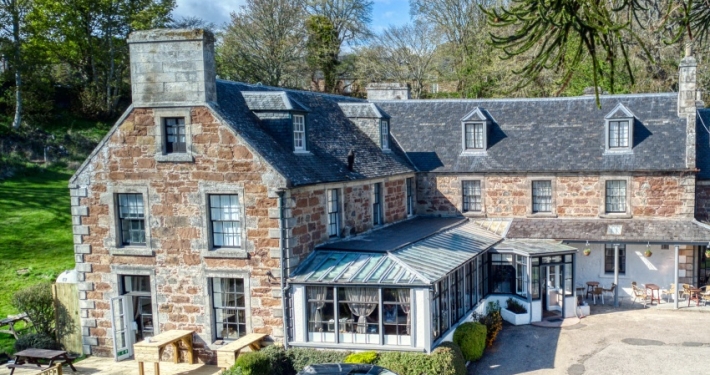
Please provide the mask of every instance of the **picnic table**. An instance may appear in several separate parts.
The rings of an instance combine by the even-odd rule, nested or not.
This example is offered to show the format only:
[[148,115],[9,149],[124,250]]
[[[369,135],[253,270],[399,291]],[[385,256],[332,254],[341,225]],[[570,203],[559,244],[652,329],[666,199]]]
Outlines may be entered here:
[[7,326],[10,328],[8,329],[0,329],[0,333],[4,333],[13,335],[16,340],[19,338],[14,327],[15,323],[22,321],[29,323],[30,321],[26,313],[22,313],[17,315],[8,315],[8,317],[0,320],[0,327]]
[[159,362],[165,347],[172,345],[174,352],[174,363],[179,363],[179,342],[183,343],[187,350],[187,360],[190,364],[194,364],[193,343],[192,338],[194,330],[174,330],[164,332],[134,344],[134,355],[135,359],[138,363],[139,371],[139,375],[144,375],[144,362],[154,362],[154,367],[155,375],[160,375]]
[[[74,372],[77,371],[72,362],[75,359],[68,355],[66,351],[39,349],[30,348],[13,354],[15,355],[14,363],[7,364],[7,368],[11,369],[10,375],[12,375],[16,368],[20,368],[40,370],[50,368],[55,365],[55,363],[63,362],[69,365]],[[48,364],[45,366],[39,363],[39,360],[47,360]]]
[[244,336],[235,341],[228,344],[217,349],[217,363],[219,367],[227,369],[233,366],[235,361],[241,350],[248,346],[253,351],[257,351],[261,349],[261,341],[268,335],[264,334],[252,333]]

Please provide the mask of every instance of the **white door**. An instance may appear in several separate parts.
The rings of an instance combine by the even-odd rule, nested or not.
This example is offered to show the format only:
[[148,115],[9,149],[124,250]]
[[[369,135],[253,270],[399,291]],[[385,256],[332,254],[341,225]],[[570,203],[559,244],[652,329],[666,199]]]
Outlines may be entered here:
[[117,362],[128,358],[133,355],[131,341],[129,334],[126,314],[130,311],[127,307],[128,297],[126,296],[111,298],[111,313],[113,329],[114,355]]

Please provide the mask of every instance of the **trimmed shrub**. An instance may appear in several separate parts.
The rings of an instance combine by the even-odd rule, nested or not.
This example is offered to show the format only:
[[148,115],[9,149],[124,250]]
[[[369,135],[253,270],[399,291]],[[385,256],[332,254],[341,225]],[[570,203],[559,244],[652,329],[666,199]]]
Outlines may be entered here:
[[351,352],[343,351],[329,351],[305,348],[292,348],[287,351],[287,355],[295,372],[301,371],[307,365],[323,363],[342,363]]
[[246,352],[239,355],[232,369],[238,368],[242,371],[234,375],[271,375],[271,368],[270,357],[260,351],[254,352]]
[[344,361],[345,363],[364,364],[372,364],[376,362],[379,353],[372,351],[366,351],[368,352],[353,353],[347,356]]
[[460,348],[458,345],[452,342],[444,342],[437,347],[432,353],[431,356],[435,364],[440,370],[440,374],[467,375],[467,370],[464,358]]
[[489,302],[487,308],[487,314],[482,316],[474,313],[474,319],[480,323],[485,325],[487,330],[486,347],[491,347],[497,336],[501,329],[502,330],[503,321],[502,317],[500,313],[500,304],[496,301],[494,302]]
[[477,322],[467,322],[458,326],[455,331],[453,337],[453,342],[459,346],[465,360],[475,361],[481,358],[486,347],[487,329],[485,325]]
[[271,373],[274,375],[287,375],[296,373],[293,368],[290,361],[284,348],[280,343],[275,343],[277,344],[267,346],[261,349],[260,352],[267,356],[269,360],[271,367]]
[[42,333],[33,333],[21,336],[20,336],[14,344],[14,348],[16,352],[24,350],[30,348],[43,349],[54,350],[58,350],[62,349],[61,344],[59,343],[50,336]]
[[433,351],[431,355],[422,353],[400,352],[383,352],[379,354],[376,364],[401,375],[466,375],[466,369],[465,362],[460,350],[456,344],[452,343],[443,343]]
[[528,313],[526,309],[521,303],[516,300],[512,298],[508,298],[506,301],[506,309],[516,314],[521,314]]

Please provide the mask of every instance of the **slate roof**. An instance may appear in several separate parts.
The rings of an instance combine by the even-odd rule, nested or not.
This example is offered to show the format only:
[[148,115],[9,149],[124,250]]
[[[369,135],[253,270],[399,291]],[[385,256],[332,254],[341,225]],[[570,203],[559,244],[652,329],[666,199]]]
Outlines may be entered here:
[[[339,96],[240,83],[222,80],[217,80],[218,106],[213,106],[213,110],[218,114],[231,126],[271,165],[289,180],[291,186],[296,186],[388,176],[415,171],[402,151],[392,144],[392,152],[383,152],[376,144],[345,116],[338,105],[339,102],[366,103],[362,100]],[[297,103],[310,111],[307,114],[308,147],[310,154],[294,154],[289,142],[274,136],[261,124],[259,119],[250,111],[249,104],[259,109],[278,105],[280,93],[284,93],[291,103]],[[354,171],[347,170],[347,156],[350,150],[355,152]],[[276,92],[267,101],[264,92]],[[252,98],[248,105],[243,93]],[[248,92],[262,92],[254,95]]]
[[340,103],[339,105],[346,117],[351,118],[388,118],[390,117],[383,113],[372,103]]
[[704,225],[692,219],[680,220],[669,219],[665,220],[643,219],[623,220],[603,219],[516,219],[512,221],[507,233],[507,239],[553,239],[569,241],[590,241],[638,243],[650,242],[654,243],[707,244],[710,240],[710,226]]
[[304,112],[309,110],[296,101],[289,98],[285,91],[276,91],[272,92],[266,91],[255,91],[253,92],[241,92],[248,108],[253,111],[290,111],[292,110]]
[[696,130],[697,137],[696,148],[696,167],[700,170],[696,176],[697,179],[710,179],[710,109],[703,109],[698,111],[699,113]]
[[[686,120],[677,116],[677,92],[668,94],[608,95],[601,97],[602,110],[597,107],[593,96],[583,97],[532,99],[439,100],[378,101],[377,106],[391,116],[391,132],[419,170],[442,172],[557,172],[676,171],[685,169],[685,144]],[[605,118],[618,104],[622,104],[636,116],[632,154],[604,155],[604,139]],[[461,155],[462,146],[461,119],[477,107],[485,110],[494,119],[488,138],[489,146],[485,155]]]

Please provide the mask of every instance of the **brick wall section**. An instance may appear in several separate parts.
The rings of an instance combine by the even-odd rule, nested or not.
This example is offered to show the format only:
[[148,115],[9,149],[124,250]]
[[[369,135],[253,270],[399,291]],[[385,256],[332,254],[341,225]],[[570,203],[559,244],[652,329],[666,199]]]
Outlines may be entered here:
[[392,180],[384,182],[384,190],[383,188],[385,208],[384,217],[385,223],[393,223],[405,219],[407,215],[406,210],[406,179],[399,179],[397,180]]
[[[629,187],[631,190],[630,201],[633,217],[665,217],[688,218],[693,217],[695,206],[695,180],[693,175],[657,175],[634,176]],[[553,177],[553,198],[557,217],[597,217],[603,209],[605,184],[603,178],[597,175]],[[524,175],[487,175],[478,179],[482,180],[485,214],[490,217],[524,217],[530,213],[532,203],[530,178]],[[461,180],[471,178],[463,175],[419,174],[417,184],[417,192],[419,212],[425,215],[455,216],[461,214],[462,200],[462,187]],[[706,198],[701,205],[710,207],[710,186]]]
[[372,189],[370,183],[361,185],[345,187],[343,196],[344,200],[344,223],[343,232],[348,235],[361,233],[372,228],[373,224],[372,213]]
[[325,189],[302,191],[290,195],[290,217],[291,225],[288,226],[291,228],[289,242],[294,259],[292,267],[311,252],[316,245],[329,239],[328,238],[326,207],[327,202],[326,198]]
[[[112,339],[107,332],[111,328],[109,298],[118,295],[115,275],[111,274],[111,267],[117,265],[144,266],[155,271],[157,314],[161,330],[192,329],[203,335],[196,342],[200,359],[210,363],[213,354],[203,346],[212,339],[204,332],[209,329],[205,269],[215,268],[248,271],[251,290],[251,322],[253,331],[271,334],[278,340],[282,335],[280,285],[267,282],[266,272],[280,269],[277,216],[270,215],[270,209],[277,207],[277,198],[268,194],[267,189],[286,184],[258,155],[253,154],[231,130],[218,124],[206,108],[196,107],[191,110],[194,163],[156,163],[154,159],[155,149],[155,132],[152,111],[148,109],[135,109],[92,160],[77,181],[80,185],[71,190],[75,228],[75,252],[81,283],[80,302],[85,349],[98,356],[112,356]],[[244,190],[242,200],[245,207],[248,259],[203,258],[201,254],[205,247],[203,223],[206,218],[202,195],[198,190],[200,183],[226,183]],[[155,256],[110,255],[107,240],[114,219],[109,216],[109,205],[115,204],[108,189],[128,184],[148,187],[148,201],[146,205]]]

